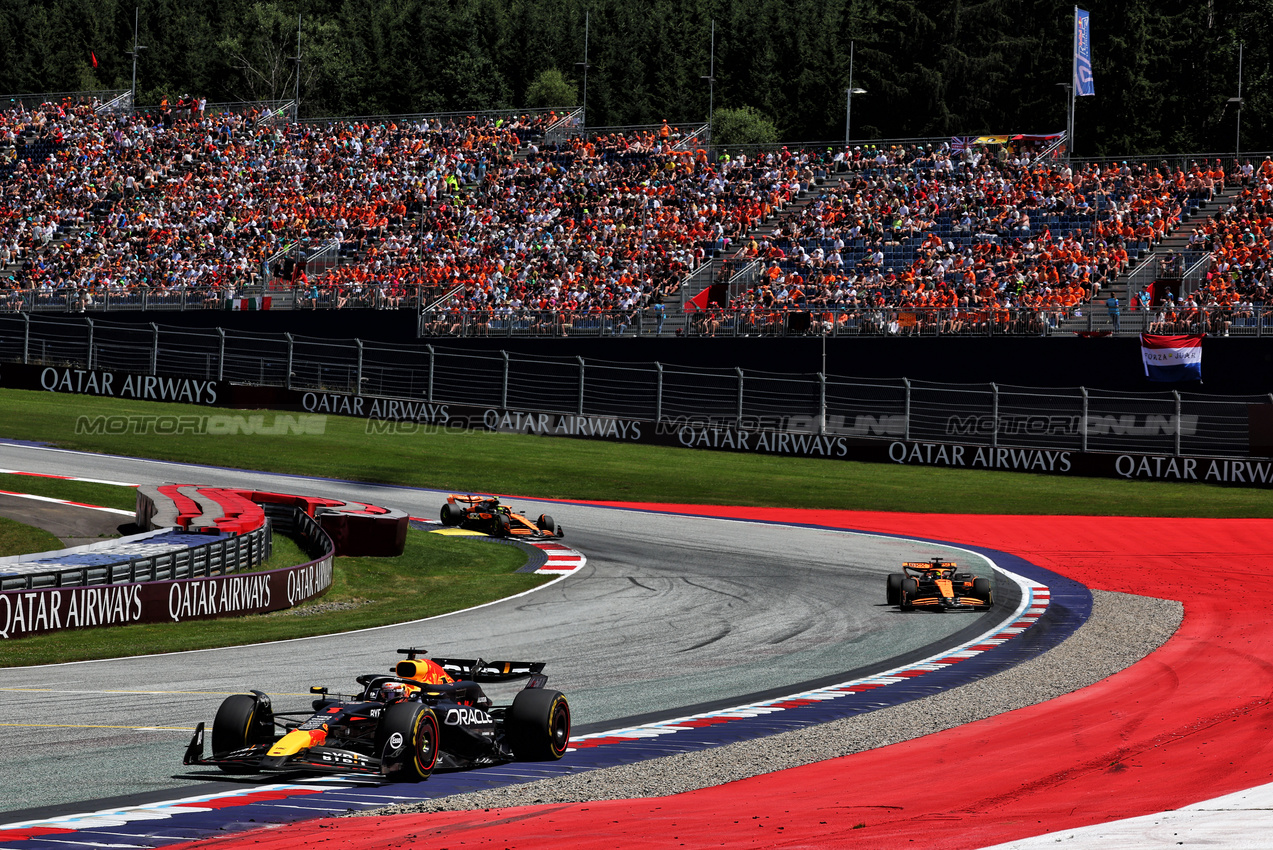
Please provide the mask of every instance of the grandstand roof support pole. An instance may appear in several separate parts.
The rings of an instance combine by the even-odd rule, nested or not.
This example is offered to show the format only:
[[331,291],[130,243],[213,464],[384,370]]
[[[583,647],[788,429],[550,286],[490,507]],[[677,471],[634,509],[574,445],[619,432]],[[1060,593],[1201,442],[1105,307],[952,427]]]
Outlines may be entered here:
[[30,330],[30,322],[31,318],[30,314],[24,311],[22,315],[24,325],[23,334],[23,345],[22,362],[24,365],[29,364]]
[[159,329],[157,323],[150,323],[152,330],[152,342],[150,372],[151,376],[157,375],[158,358],[159,350]]
[[92,319],[86,317],[85,320],[88,326],[87,347],[87,356],[86,369],[90,371],[93,369],[94,329],[94,323]]
[[226,334],[224,328],[218,327],[219,343],[217,378],[218,382],[223,381],[224,377],[225,356]]
[[585,381],[585,360],[580,356],[576,356],[579,368],[577,412],[581,417],[584,413]]
[[739,367],[735,367],[738,381],[737,386],[736,419],[736,426],[738,430],[742,431],[742,426],[744,403],[744,375],[743,370]]

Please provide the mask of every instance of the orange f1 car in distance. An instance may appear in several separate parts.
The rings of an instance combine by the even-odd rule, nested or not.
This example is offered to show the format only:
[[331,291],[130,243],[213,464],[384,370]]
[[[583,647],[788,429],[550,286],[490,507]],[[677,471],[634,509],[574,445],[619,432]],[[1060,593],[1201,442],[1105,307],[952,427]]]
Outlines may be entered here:
[[907,562],[903,564],[903,572],[888,574],[886,598],[888,605],[898,605],[904,612],[919,608],[938,611],[989,610],[993,604],[990,579],[967,572],[957,572],[957,563],[945,561],[938,557],[926,562]]
[[504,505],[495,496],[454,494],[447,497],[447,503],[442,506],[440,519],[443,525],[481,532],[495,537],[532,538],[538,539],[564,537],[564,530],[549,516],[543,513],[534,521]]

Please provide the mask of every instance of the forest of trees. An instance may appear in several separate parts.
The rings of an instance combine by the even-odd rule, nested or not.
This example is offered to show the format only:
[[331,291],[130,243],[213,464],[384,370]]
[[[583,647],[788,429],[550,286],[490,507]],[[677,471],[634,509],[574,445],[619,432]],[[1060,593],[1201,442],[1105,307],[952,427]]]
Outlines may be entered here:
[[[0,92],[19,93],[130,88],[135,10],[139,10],[138,105],[190,93],[219,101],[291,98],[296,86],[297,25],[300,20],[300,95],[302,116],[334,116],[526,107],[551,96],[581,99],[586,15],[588,23],[587,109],[590,126],[707,120],[710,94],[717,109],[751,109],[773,123],[783,141],[842,140],[853,43],[853,85],[867,90],[852,100],[854,139],[1057,131],[1065,127],[1072,46],[1073,3],[1054,0],[269,0],[0,0]],[[1077,101],[1076,154],[1232,151],[1236,140],[1239,43],[1243,43],[1241,145],[1245,151],[1269,149],[1273,0],[1090,0],[1096,96]],[[715,25],[715,82],[708,84],[712,21]]]

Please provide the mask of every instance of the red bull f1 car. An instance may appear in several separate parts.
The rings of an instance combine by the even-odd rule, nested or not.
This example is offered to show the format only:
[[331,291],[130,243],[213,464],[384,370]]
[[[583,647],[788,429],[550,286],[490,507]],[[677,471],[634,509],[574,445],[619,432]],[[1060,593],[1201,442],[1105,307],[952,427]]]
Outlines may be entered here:
[[[185,765],[213,765],[228,773],[311,771],[376,775],[390,781],[420,781],[437,769],[464,769],[514,761],[559,760],[567,750],[571,724],[570,708],[563,693],[545,688],[544,663],[425,658],[421,649],[399,649],[406,658],[397,662],[388,675],[359,675],[360,693],[345,696],[329,694],[326,687],[310,688],[315,697],[309,711],[275,712],[269,696],[259,691],[226,697],[215,716],[210,734],[212,755],[205,757],[205,724],[199,723],[182,760]],[[495,706],[480,685],[521,680],[528,680],[509,705]]]
[[442,506],[440,519],[443,525],[463,528],[484,533],[495,537],[532,538],[537,539],[564,537],[564,531],[550,516],[543,514],[533,521],[525,516],[500,503],[498,497],[485,495],[464,495],[457,494],[448,496],[446,504]]
[[959,572],[956,563],[944,561],[939,557],[926,562],[908,562],[903,564],[903,572],[890,574],[887,578],[886,600],[888,605],[898,605],[903,612],[918,609],[939,611],[988,610],[994,605],[990,580],[967,572]]

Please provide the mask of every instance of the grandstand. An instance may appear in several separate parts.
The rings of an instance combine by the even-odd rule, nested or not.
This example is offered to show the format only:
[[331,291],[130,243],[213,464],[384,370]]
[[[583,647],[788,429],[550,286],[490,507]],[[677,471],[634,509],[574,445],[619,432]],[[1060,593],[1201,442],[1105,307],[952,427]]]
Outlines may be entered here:
[[[726,151],[701,147],[701,125],[581,129],[571,111],[459,113],[296,122],[285,104],[204,104],[196,98],[139,110],[120,107],[116,93],[17,100],[0,117],[3,205],[0,209],[0,310],[86,312],[115,309],[394,309],[419,311],[422,336],[839,335],[1046,334],[1163,331],[1262,333],[1272,166],[1215,157],[1150,161],[1067,161],[1057,145],[957,145],[934,139],[833,146],[812,145]],[[1103,304],[1113,294],[1121,301],[1121,322]]]

